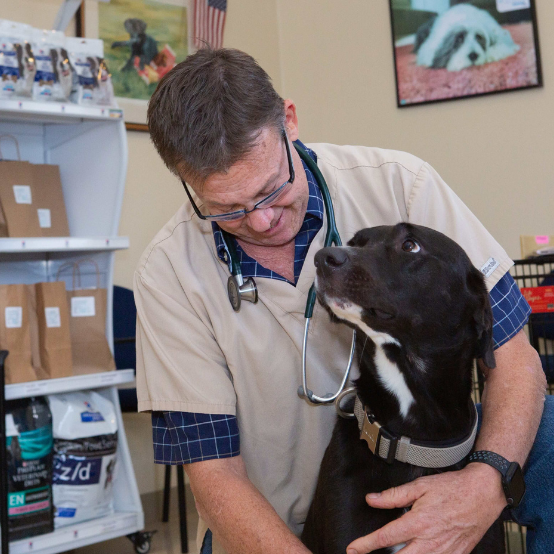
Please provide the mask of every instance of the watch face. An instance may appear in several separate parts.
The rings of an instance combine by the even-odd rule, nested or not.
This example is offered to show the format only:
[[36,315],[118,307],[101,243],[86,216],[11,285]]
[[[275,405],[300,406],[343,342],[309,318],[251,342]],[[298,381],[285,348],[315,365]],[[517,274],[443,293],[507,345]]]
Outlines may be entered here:
[[525,484],[522,470],[517,462],[512,462],[509,467],[505,477],[503,480],[503,485],[508,502],[511,507],[516,507],[520,504],[525,492]]

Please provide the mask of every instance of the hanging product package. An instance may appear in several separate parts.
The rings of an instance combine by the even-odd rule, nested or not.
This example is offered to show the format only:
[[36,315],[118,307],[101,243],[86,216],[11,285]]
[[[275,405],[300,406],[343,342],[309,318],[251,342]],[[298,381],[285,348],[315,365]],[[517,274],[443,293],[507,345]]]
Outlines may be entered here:
[[68,63],[66,68],[69,73],[60,72],[60,62],[68,58],[60,54],[60,50],[65,48],[65,35],[60,31],[33,29],[33,40],[32,45],[35,56],[37,70],[34,81],[33,90],[33,99],[40,101],[49,101],[54,100],[67,101],[71,86],[71,72]]
[[28,25],[0,19],[0,98],[8,99],[16,97],[30,97],[36,72],[36,65],[30,42],[31,38],[32,28]]
[[66,46],[69,53],[69,58],[77,76],[74,82],[71,99],[75,103],[82,105],[115,106],[115,102],[112,81],[104,57],[104,48],[103,41],[99,39],[75,38],[67,37]]
[[115,476],[117,456],[117,423],[115,409],[113,403],[99,394],[91,391],[53,395],[48,397],[53,419],[54,448],[53,493],[55,512],[55,528],[95,518],[108,516],[113,513],[113,487]]
[[11,384],[32,381],[37,379],[33,364],[31,341],[30,319],[29,312],[29,300],[26,285],[20,284],[0,285],[0,350],[9,350],[9,355],[6,360],[6,384]]
[[6,418],[5,416],[8,477],[8,518],[9,540],[14,541],[54,531],[52,493],[52,417],[46,400],[42,397],[10,401],[6,402]]
[[[65,264],[58,269],[57,281],[65,270],[73,271],[72,290],[67,291],[70,320],[71,344],[74,375],[78,375],[115,370],[115,362],[106,337],[107,303],[107,288],[100,288],[100,272],[97,263],[91,259],[83,259],[73,263]],[[96,286],[88,288],[82,288],[82,269],[88,264],[93,266]]]

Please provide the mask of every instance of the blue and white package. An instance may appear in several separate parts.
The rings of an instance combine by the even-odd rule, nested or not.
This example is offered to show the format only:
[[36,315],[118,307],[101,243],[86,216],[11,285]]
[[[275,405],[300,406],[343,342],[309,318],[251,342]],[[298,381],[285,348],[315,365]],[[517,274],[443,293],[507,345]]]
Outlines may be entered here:
[[112,402],[95,392],[77,392],[49,396],[48,400],[52,414],[54,442],[53,481],[54,524],[56,528],[91,519],[108,516],[113,513],[113,486],[117,462],[117,423],[115,410]]
[[64,88],[60,81],[60,77],[56,63],[58,59],[57,54],[65,44],[65,35],[60,31],[33,29],[33,51],[35,55],[36,71],[33,87],[33,99],[40,101],[50,101],[54,100],[63,101],[68,99],[64,92]]
[[0,19],[0,98],[8,99],[16,97],[30,97],[36,72],[36,66],[30,42],[33,29],[28,25]]
[[103,41],[99,39],[79,38],[68,37],[65,42],[71,64],[76,76],[73,81],[71,100],[79,105],[116,106],[115,101],[112,82],[104,57],[104,48]]

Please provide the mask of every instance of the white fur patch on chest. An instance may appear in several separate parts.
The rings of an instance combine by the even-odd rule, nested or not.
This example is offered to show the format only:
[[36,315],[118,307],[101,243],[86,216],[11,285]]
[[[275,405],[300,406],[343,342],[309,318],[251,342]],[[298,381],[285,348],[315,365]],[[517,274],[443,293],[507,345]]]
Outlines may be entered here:
[[333,299],[326,298],[327,304],[339,318],[350,322],[359,327],[376,345],[374,361],[377,369],[380,380],[384,387],[396,397],[399,403],[401,415],[405,418],[407,416],[411,406],[415,401],[402,373],[396,364],[389,359],[383,349],[383,345],[388,344],[402,345],[393,337],[383,332],[376,331],[367,326],[362,320],[362,308],[352,304]]
[[391,547],[390,552],[390,554],[394,554],[396,553],[406,546],[406,543],[404,543]]

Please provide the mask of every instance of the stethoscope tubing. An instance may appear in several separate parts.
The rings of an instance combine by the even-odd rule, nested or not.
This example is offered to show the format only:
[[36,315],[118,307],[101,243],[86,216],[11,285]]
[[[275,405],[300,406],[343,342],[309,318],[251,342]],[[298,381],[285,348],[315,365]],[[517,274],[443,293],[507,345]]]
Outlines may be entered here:
[[[337,399],[344,389],[349,378],[354,356],[356,339],[356,331],[353,332],[348,364],[339,388],[335,394],[328,393],[324,396],[315,395],[308,387],[307,380],[307,368],[306,359],[310,320],[313,314],[316,298],[315,284],[312,284],[308,293],[305,312],[305,327],[303,340],[302,361],[302,384],[298,389],[298,394],[312,404],[317,405],[332,403]],[[230,300],[234,310],[239,312],[241,303],[241,296],[246,300],[256,303],[258,298],[256,285],[253,278],[248,278],[248,283],[244,283],[241,270],[232,236],[222,230],[224,240],[230,257],[231,275],[228,286]],[[331,197],[325,180],[318,166],[306,151],[299,144],[293,143],[298,154],[313,174],[323,198],[327,219],[327,229],[323,247],[336,246],[342,246],[342,242],[337,229]]]

